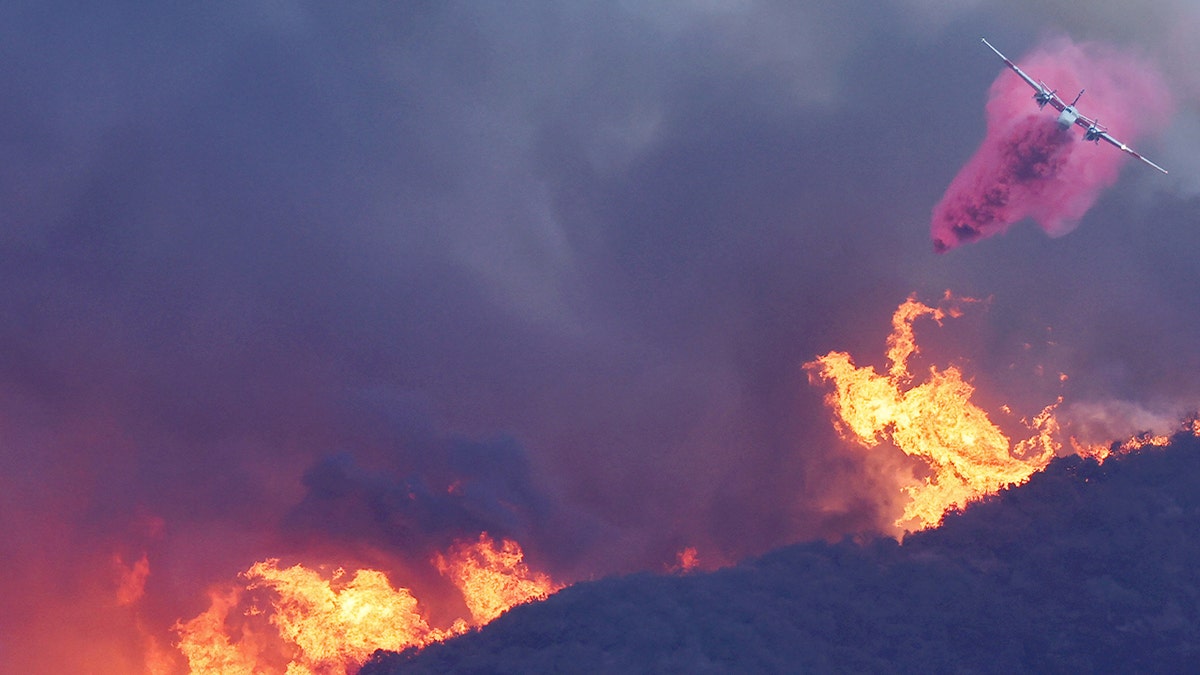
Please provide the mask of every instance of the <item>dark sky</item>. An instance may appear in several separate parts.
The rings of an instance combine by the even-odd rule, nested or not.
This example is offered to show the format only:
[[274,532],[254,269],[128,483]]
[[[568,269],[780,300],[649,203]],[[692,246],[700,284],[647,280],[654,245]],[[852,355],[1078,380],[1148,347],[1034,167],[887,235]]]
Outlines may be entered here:
[[[1064,414],[1113,433],[1172,419],[1200,402],[1200,316],[1196,311],[1200,222],[1199,10],[1186,0],[1135,8],[1124,3],[1027,3],[686,1],[500,4],[457,2],[331,4],[268,0],[178,8],[117,3],[10,2],[0,10],[0,556],[0,660],[31,669],[31,654],[54,652],[59,673],[91,658],[133,664],[147,634],[167,642],[170,623],[205,607],[204,589],[269,556],[415,566],[446,541],[484,527],[519,538],[536,564],[564,581],[663,566],[688,544],[714,565],[798,541],[870,530],[891,519],[867,467],[838,440],[801,364],[834,348],[880,363],[891,311],[912,292],[932,302],[947,289],[991,302],[931,339],[930,358],[965,364],[983,396],[1034,411],[1062,392]],[[1026,221],[1004,235],[936,256],[929,238],[930,210],[983,137],[985,94],[1003,66],[978,40],[983,34],[1013,59],[1054,34],[1144,52],[1174,90],[1178,110],[1166,135],[1137,139],[1136,148],[1172,172],[1165,177],[1132,160],[1074,232],[1053,240]],[[114,608],[114,578],[145,553],[151,570],[139,606]],[[86,644],[57,657],[63,632]],[[458,480],[469,489],[449,500],[444,487]]]

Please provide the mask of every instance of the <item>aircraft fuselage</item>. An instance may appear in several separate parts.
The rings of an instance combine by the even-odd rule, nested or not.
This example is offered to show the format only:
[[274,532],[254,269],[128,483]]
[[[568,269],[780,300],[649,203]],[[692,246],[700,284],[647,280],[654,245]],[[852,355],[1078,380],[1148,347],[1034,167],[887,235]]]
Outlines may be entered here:
[[1058,125],[1065,130],[1071,128],[1076,122],[1079,116],[1079,115],[1073,106],[1066,106],[1060,113],[1057,119]]

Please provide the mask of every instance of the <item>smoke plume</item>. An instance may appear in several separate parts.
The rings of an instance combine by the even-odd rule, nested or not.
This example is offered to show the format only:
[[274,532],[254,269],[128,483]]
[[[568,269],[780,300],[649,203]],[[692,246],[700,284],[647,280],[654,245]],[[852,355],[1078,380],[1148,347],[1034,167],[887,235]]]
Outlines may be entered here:
[[302,477],[307,494],[287,518],[294,533],[350,543],[361,541],[393,545],[420,562],[460,539],[471,538],[484,531],[539,543],[550,514],[550,500],[533,485],[523,449],[512,440],[503,438],[483,443],[461,439],[446,440],[426,455],[440,461],[416,470],[370,469],[362,466],[350,452],[331,455],[315,463]]
[[[1060,129],[1053,108],[1038,109],[1030,100],[1031,88],[1014,73],[1005,68],[990,88],[987,110],[987,135],[973,158],[962,168],[933,212],[931,231],[935,251],[943,253],[962,244],[996,235],[1027,216],[1034,219],[1051,237],[1071,232],[1104,189],[1115,183],[1121,168],[1131,158],[1106,144],[1085,144],[1079,129]],[[1110,130],[1114,137],[1131,146],[1146,135],[1162,130],[1173,107],[1169,90],[1151,63],[1131,53],[1092,43],[1075,44],[1066,38],[1058,38],[1039,47],[1035,52],[1016,61],[1023,71],[1055,90],[1066,101],[1086,87],[1078,109]]]

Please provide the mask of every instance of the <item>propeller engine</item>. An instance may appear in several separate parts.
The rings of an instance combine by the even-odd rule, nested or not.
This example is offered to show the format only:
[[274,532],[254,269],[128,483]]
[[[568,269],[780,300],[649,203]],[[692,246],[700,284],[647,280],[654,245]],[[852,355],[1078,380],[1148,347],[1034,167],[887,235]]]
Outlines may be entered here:
[[1041,90],[1036,93],[1033,97],[1039,108],[1044,108],[1044,106],[1052,101],[1056,98],[1056,90],[1047,90],[1045,83],[1041,83]]

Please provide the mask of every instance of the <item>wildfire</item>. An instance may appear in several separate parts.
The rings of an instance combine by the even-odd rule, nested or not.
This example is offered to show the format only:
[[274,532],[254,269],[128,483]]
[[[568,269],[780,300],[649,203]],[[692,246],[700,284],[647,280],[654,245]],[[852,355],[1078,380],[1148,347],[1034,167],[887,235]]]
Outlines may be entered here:
[[472,620],[459,619],[446,629],[431,628],[415,596],[406,588],[394,588],[383,572],[364,568],[350,574],[339,567],[327,578],[318,571],[299,564],[281,569],[278,559],[257,562],[240,575],[245,584],[210,594],[210,608],[189,621],[176,623],[177,646],[186,658],[191,675],[343,675],[362,665],[377,648],[396,651],[445,639],[488,622],[516,604],[541,599],[561,588],[543,574],[530,572],[517,542],[503,539],[498,545],[484,532],[477,542],[459,543],[434,560],[440,570],[461,590]]
[[[1093,458],[1102,463],[1110,457],[1135,452],[1146,447],[1163,447],[1169,444],[1170,440],[1169,436],[1144,432],[1133,436],[1123,441],[1109,445],[1090,445],[1082,444],[1072,437],[1071,442],[1074,451],[1081,456]],[[1200,436],[1200,426],[1193,422],[1189,425],[1185,425],[1184,430],[1189,431],[1194,435]]]
[[[871,366],[857,367],[848,353],[833,351],[805,365],[813,382],[831,383],[834,387],[825,400],[835,413],[835,426],[842,438],[872,449],[887,441],[911,457],[921,459],[930,474],[924,477],[897,476],[902,491],[909,497],[902,516],[895,521],[896,526],[910,531],[936,525],[949,508],[964,506],[969,500],[1023,480],[1047,465],[1058,447],[1053,437],[1059,428],[1052,412],[1061,400],[1048,406],[1031,420],[1021,420],[1032,435],[1014,444],[971,399],[974,388],[954,365],[941,370],[933,365],[919,384],[909,372],[909,358],[918,351],[912,323],[928,315],[940,325],[945,318],[962,316],[958,307],[930,307],[911,297],[898,307],[892,318],[893,329],[887,341],[888,373],[880,374]],[[948,292],[944,302],[953,301]]]
[[[417,601],[406,588],[393,589],[383,572],[359,569],[348,582],[340,569],[327,581],[317,571],[298,565],[280,570],[277,559],[258,562],[241,575],[247,580],[246,588],[212,594],[210,609],[190,621],[176,626],[181,639],[177,646],[185,655],[192,675],[280,672],[270,666],[286,659],[286,675],[330,674],[345,675],[347,665],[360,665],[376,649],[396,650],[427,643],[435,635],[417,609]],[[257,589],[268,589],[270,611],[262,609],[249,595]],[[230,615],[235,608],[243,608],[241,625],[230,626]],[[268,625],[263,626],[262,615],[269,615]],[[267,633],[272,626],[275,634]]]
[[486,624],[511,607],[544,598],[560,589],[562,585],[556,585],[544,574],[531,573],[523,560],[523,552],[516,542],[506,539],[498,546],[485,532],[476,543],[457,543],[446,556],[439,555],[435,560],[438,570],[452,579],[462,593],[475,625]]
[[217,675],[223,673],[231,675],[255,674],[260,649],[256,635],[252,630],[244,630],[240,640],[231,639],[225,630],[227,618],[240,599],[240,592],[210,593],[210,608],[186,623],[179,623],[174,627],[181,637],[177,647],[186,657],[191,675]]
[[676,556],[676,560],[674,564],[667,567],[668,571],[675,574],[687,574],[696,570],[700,563],[698,551],[695,547],[689,546],[679,551]]

